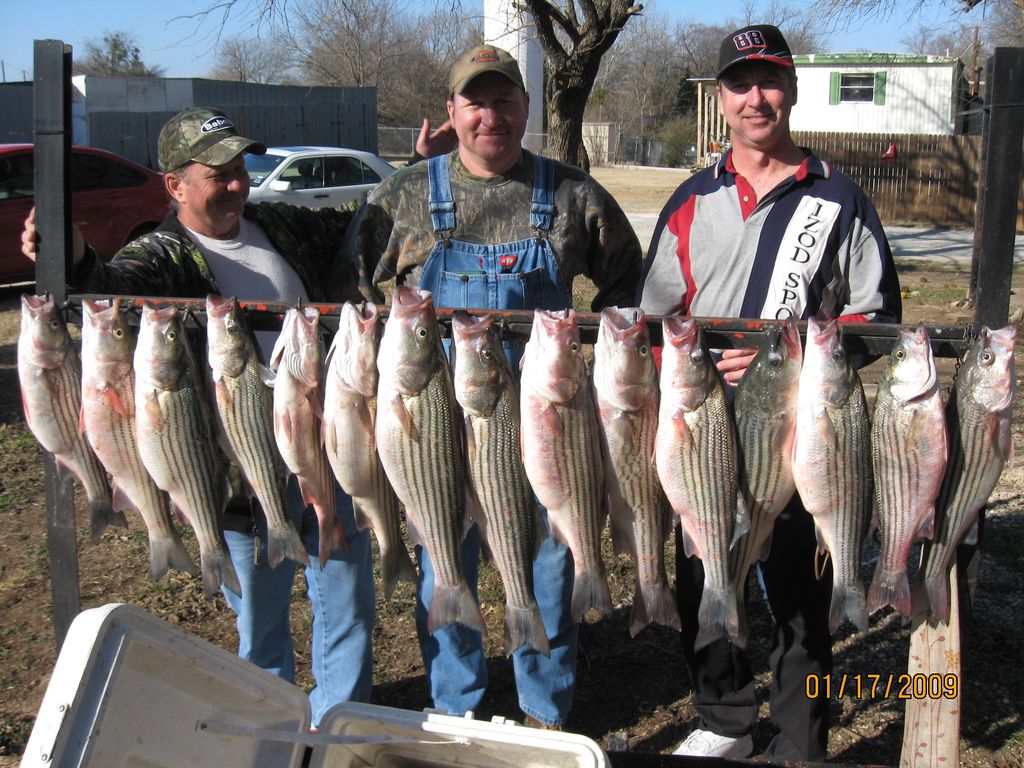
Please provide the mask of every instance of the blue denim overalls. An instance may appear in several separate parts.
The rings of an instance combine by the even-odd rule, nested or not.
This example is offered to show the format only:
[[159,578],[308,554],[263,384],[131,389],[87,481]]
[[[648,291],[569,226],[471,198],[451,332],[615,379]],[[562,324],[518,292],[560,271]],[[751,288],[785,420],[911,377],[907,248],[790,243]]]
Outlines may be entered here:
[[[482,245],[453,239],[457,215],[451,189],[447,154],[428,159],[429,205],[436,241],[422,269],[419,287],[431,291],[437,308],[476,308],[522,310],[567,308],[572,305],[571,293],[559,274],[558,265],[547,236],[554,222],[554,164],[549,158],[533,155],[534,179],[530,220],[536,236],[514,242]],[[514,652],[513,661],[520,707],[527,714],[549,725],[563,724],[571,707],[575,680],[578,629],[568,609],[574,580],[571,553],[547,536],[534,563],[534,590],[551,644],[550,659],[526,647]],[[487,684],[486,660],[480,634],[456,623],[431,635],[426,630],[426,609],[432,596],[434,573],[426,551],[418,547],[422,575],[416,609],[417,629],[435,707],[459,716],[477,708]],[[474,525],[463,544],[463,570],[475,596],[480,545],[478,529]],[[505,342],[506,351],[516,372],[524,344]],[[517,215],[513,210],[502,215]]]

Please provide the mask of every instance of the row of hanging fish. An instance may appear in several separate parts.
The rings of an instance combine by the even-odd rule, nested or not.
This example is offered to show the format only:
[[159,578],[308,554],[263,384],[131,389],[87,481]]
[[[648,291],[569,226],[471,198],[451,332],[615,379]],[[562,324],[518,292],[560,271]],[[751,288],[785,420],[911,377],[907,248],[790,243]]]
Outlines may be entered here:
[[[609,517],[613,546],[636,561],[636,584],[630,628],[634,635],[652,622],[681,628],[664,563],[665,542],[675,522],[680,522],[685,552],[703,560],[705,575],[696,647],[723,636],[745,645],[743,590],[751,565],[768,554],[774,522],[796,492],[814,519],[820,553],[833,562],[832,631],[846,618],[863,630],[868,614],[890,605],[907,617],[912,609],[906,563],[914,541],[925,538],[923,582],[931,614],[948,615],[947,576],[956,545],[967,535],[1012,452],[1010,417],[1015,388],[1013,356],[1016,328],[983,329],[959,368],[953,394],[944,408],[927,333],[902,329],[888,361],[871,418],[860,380],[842,347],[838,323],[808,321],[805,350],[793,321],[773,328],[730,401],[697,320],[665,317],[662,368],[657,370],[642,310],[606,308],[588,371],[574,311],[536,311],[517,383],[492,316],[454,312],[450,365],[429,292],[399,287],[385,324],[375,306],[346,304],[325,362],[316,308],[289,309],[267,370],[261,363],[237,301],[210,296],[207,303],[208,374],[194,360],[177,309],[144,307],[137,345],[115,299],[108,307],[85,301],[81,364],[52,300],[24,296],[19,364],[27,421],[42,445],[84,482],[95,536],[127,508],[141,512],[150,535],[152,572],[195,570],[172,525],[172,506],[197,530],[205,589],[238,585],[218,527],[226,495],[224,452],[267,513],[270,563],[309,559],[283,508],[284,481],[292,473],[320,522],[320,558],[348,545],[334,515],[333,478],[353,497],[359,527],[372,527],[379,544],[384,592],[389,597],[399,579],[415,580],[414,568],[400,534],[400,509],[404,509],[412,542],[427,548],[437,578],[428,620],[430,631],[457,622],[484,632],[482,613],[463,576],[460,543],[471,522],[479,525],[485,550],[501,574],[506,594],[505,652],[527,644],[546,654],[549,644],[533,593],[532,561],[546,532],[536,501],[546,508],[552,536],[571,549],[575,566],[572,617],[612,609],[600,540]],[[862,548],[873,518],[880,531],[882,551],[867,598],[859,578]],[[115,479],[112,494],[102,467]]]

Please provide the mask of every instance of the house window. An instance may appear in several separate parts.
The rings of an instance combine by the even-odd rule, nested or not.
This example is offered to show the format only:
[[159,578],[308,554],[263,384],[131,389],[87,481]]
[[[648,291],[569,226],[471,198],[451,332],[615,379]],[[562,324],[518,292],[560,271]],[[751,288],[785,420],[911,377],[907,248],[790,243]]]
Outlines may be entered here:
[[864,73],[848,73],[832,72],[830,78],[830,94],[829,103],[833,105],[844,103],[872,103],[878,105],[885,105],[885,88],[886,72]]

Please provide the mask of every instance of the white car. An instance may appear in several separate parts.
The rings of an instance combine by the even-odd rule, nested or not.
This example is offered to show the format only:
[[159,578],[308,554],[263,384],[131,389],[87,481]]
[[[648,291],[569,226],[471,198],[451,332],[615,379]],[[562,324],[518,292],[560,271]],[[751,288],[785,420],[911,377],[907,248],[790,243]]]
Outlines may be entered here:
[[269,147],[264,155],[244,154],[251,185],[249,200],[253,202],[282,202],[310,208],[338,207],[353,201],[361,201],[367,192],[397,169],[372,153],[358,150],[333,147],[297,146],[293,147]]

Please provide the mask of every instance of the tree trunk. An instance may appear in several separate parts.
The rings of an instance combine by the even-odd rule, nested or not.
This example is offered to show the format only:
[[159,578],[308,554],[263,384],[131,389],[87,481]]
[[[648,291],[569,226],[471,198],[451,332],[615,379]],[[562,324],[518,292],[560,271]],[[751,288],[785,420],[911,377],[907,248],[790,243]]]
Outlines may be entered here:
[[593,83],[592,79],[585,84],[580,77],[574,77],[565,73],[554,73],[549,76],[547,84],[548,126],[548,137],[547,141],[549,152],[555,159],[577,166],[589,172],[591,163],[582,138],[582,127],[585,108]]

